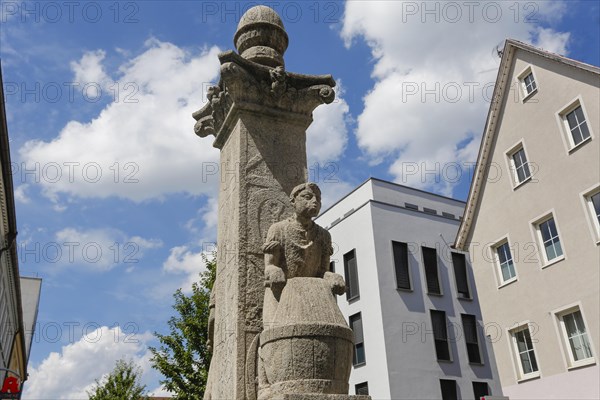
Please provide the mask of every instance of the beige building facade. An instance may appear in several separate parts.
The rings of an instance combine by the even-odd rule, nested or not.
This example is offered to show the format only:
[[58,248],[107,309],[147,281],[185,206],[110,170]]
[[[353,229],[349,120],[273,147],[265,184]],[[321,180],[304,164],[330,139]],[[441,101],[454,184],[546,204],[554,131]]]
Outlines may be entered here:
[[595,399],[600,398],[598,356],[600,341],[599,315],[600,245],[600,69],[508,39],[504,48],[493,99],[488,116],[464,218],[459,229],[455,245],[459,250],[469,250],[487,334],[491,336],[503,393],[513,399]]

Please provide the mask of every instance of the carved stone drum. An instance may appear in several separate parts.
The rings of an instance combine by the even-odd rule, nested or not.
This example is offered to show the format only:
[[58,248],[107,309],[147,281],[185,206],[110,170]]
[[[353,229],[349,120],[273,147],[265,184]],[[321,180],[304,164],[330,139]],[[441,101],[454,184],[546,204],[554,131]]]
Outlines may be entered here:
[[325,279],[317,278],[299,277],[288,279],[280,298],[273,324],[262,332],[260,337],[261,355],[264,360],[265,372],[272,391],[277,394],[300,393],[347,394],[352,362],[353,335],[336,303],[329,284]]

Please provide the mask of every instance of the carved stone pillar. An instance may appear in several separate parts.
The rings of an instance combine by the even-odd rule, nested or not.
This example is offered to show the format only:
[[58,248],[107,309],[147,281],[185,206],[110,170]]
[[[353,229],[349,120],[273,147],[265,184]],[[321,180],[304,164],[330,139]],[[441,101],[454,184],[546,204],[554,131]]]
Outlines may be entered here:
[[208,90],[208,103],[193,115],[196,120],[195,131],[199,137],[215,136],[214,146],[221,150],[221,178],[219,194],[217,279],[214,287],[215,309],[213,355],[205,399],[256,399],[256,353],[258,345],[258,335],[262,329],[262,305],[264,290],[264,263],[261,248],[269,227],[292,213],[288,197],[293,187],[307,180],[306,130],[312,121],[312,112],[319,104],[333,102],[335,81],[330,75],[313,76],[290,73],[283,69],[283,54],[289,41],[279,17],[270,7],[258,6],[249,10],[241,19],[235,37],[236,48],[240,54],[230,51],[220,54],[221,74],[219,84]]

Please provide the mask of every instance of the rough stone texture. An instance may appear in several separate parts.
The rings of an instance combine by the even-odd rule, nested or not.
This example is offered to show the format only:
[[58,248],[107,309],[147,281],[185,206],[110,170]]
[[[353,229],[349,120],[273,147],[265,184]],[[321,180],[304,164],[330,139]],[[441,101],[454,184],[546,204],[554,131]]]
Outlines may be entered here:
[[[280,64],[270,64],[262,59],[254,59],[265,66],[230,51],[218,55],[222,66],[220,83],[208,90],[208,104],[192,115],[197,120],[194,130],[199,137],[215,136],[214,146],[221,150],[221,181],[219,195],[217,279],[213,290],[215,302],[214,315],[213,358],[211,362],[205,400],[256,399],[258,336],[262,329],[262,313],[264,290],[264,265],[262,248],[269,226],[292,214],[289,195],[293,187],[306,181],[306,130],[312,121],[312,112],[318,105],[333,102],[335,83],[331,76],[308,76],[286,72]],[[259,12],[257,21],[248,24],[240,22],[244,31],[235,37],[238,43],[253,37],[263,38],[253,42],[255,46],[280,46],[264,40],[263,28],[276,22],[271,13]],[[266,15],[264,24],[257,23]]]

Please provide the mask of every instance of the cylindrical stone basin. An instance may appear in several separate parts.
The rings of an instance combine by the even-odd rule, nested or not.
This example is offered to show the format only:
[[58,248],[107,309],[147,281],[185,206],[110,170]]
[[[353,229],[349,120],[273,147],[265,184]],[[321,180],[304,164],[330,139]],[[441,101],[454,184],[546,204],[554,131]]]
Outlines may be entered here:
[[275,316],[274,323],[263,331],[260,336],[261,352],[268,381],[274,393],[307,393],[348,394],[348,381],[351,369],[353,342],[353,332],[348,326],[332,294],[330,285],[326,280],[319,278],[299,278],[288,279],[283,290]]

